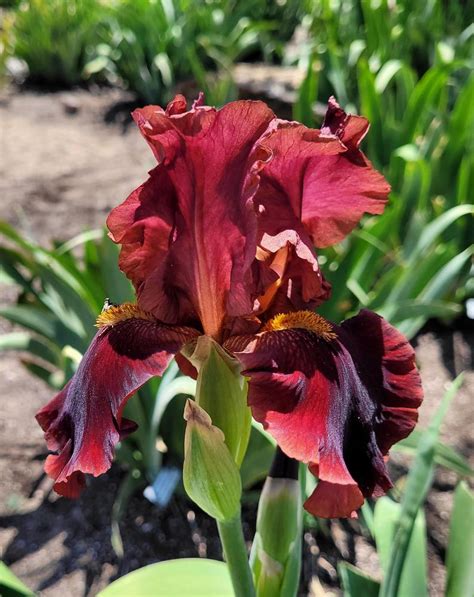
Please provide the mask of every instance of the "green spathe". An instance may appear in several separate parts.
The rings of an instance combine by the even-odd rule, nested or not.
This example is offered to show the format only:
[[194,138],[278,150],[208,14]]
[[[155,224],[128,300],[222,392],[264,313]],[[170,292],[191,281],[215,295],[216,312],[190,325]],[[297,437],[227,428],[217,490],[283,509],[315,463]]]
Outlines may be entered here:
[[198,371],[198,376],[196,394],[196,401],[210,416],[214,425],[224,432],[225,442],[236,463],[240,467],[247,449],[251,428],[251,412],[247,404],[247,379],[241,375],[239,362],[224,350],[218,343],[208,336],[202,336],[198,338],[193,353],[186,355]]
[[226,521],[235,517],[240,512],[241,482],[239,471],[231,454],[224,441],[224,435],[220,429],[213,425],[210,416],[192,400],[188,400],[185,408],[184,417],[187,422],[185,437],[185,456],[183,472],[184,487],[192,500],[203,510],[218,521]]
[[257,519],[257,531],[251,557],[255,583],[258,590],[258,595],[262,597],[280,595],[283,587],[286,571],[293,550],[300,535],[300,518],[298,514],[301,508],[301,496],[299,482],[293,479],[267,477],[260,498]]

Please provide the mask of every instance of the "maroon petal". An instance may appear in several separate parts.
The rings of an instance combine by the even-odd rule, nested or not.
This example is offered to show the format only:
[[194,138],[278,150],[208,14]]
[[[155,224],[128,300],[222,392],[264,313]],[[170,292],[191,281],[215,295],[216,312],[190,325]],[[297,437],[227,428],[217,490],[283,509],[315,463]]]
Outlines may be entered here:
[[[317,467],[319,485],[305,506],[316,516],[349,516],[363,503],[363,496],[382,495],[391,485],[387,474],[384,458],[392,444],[408,435],[416,423],[418,407],[422,399],[421,383],[415,363],[414,352],[405,337],[380,317],[370,311],[362,311],[359,315],[336,327],[311,313],[290,314],[274,320],[266,327],[277,331],[263,332],[252,340],[248,337],[234,338],[225,344],[243,363],[244,373],[249,376],[249,401],[254,417],[266,427],[287,455]],[[277,324],[283,317],[289,322],[288,329]]]
[[360,489],[349,474],[340,475],[336,482],[332,482],[324,480],[319,477],[319,465],[311,464],[308,469],[319,479],[317,485],[313,492],[306,501],[304,506],[307,511],[318,517],[325,518],[334,518],[343,517],[356,518],[358,509],[363,505],[365,499]]
[[299,233],[294,229],[287,229],[277,233],[273,236],[267,232],[262,236],[257,253],[260,265],[259,279],[265,283],[254,307],[255,312],[264,322],[279,313],[311,308],[320,304],[329,298],[330,292],[330,286],[324,278],[320,270],[318,262],[310,241],[302,227],[297,222],[294,227],[299,228]]
[[74,377],[54,399],[37,413],[36,418],[44,431],[48,448],[56,453],[46,459],[45,470],[55,481],[54,489],[63,496],[77,497],[85,482],[84,474],[100,475],[110,468],[116,443],[124,436],[134,430],[135,424],[122,417],[123,409],[129,397],[152,376],[161,375],[171,359],[188,340],[197,336],[197,332],[190,328],[178,327],[174,328],[150,320],[131,318],[101,329],[96,335],[84,356]]
[[[322,130],[312,130],[302,125],[280,121],[277,128],[262,140],[262,145],[272,153],[272,159],[262,172],[260,189],[254,201],[263,205],[265,220],[264,227],[283,221],[287,227],[292,217],[301,220],[315,247],[324,247],[339,242],[357,225],[364,213],[378,214],[383,212],[390,188],[383,176],[375,170],[359,148],[360,141],[367,132],[369,125],[363,117],[347,115],[331,97]],[[287,207],[276,207],[275,196],[285,197]]]
[[218,110],[195,103],[194,108],[186,112],[184,98],[178,96],[165,110],[153,105],[134,112],[134,118],[158,160],[158,167],[151,172],[149,180],[132,194],[122,205],[112,211],[107,221],[113,239],[123,245],[119,264],[135,285],[140,306],[167,323],[200,321],[206,334],[219,338],[224,318],[250,314],[258,292],[253,265],[255,259],[257,230],[256,215],[252,200],[258,186],[259,173],[270,153],[256,144],[275,116],[263,102],[243,101],[233,102]]

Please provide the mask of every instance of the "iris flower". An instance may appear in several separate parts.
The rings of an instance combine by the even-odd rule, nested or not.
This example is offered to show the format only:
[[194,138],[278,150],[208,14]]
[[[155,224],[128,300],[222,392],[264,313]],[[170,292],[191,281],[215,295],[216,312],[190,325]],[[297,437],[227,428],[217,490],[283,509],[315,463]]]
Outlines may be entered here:
[[315,250],[341,241],[359,222],[364,213],[381,214],[390,188],[358,148],[369,127],[363,117],[347,115],[331,97],[321,130],[278,119],[264,102],[236,101],[218,110],[204,105],[201,96],[188,111],[184,97],[178,96],[164,109],[151,105],[133,112],[133,117],[158,162],[146,181],[110,213],[107,222],[112,240],[121,245],[120,267],[135,286],[137,302],[107,308],[98,318],[99,329],[70,383],[36,415],[50,451],[45,468],[59,494],[76,497],[85,483],[85,474],[98,476],[110,468],[116,443],[136,427],[121,415],[127,401],[150,377],[161,375],[174,356],[185,374],[196,373],[181,351],[204,333],[241,361],[243,374],[249,378],[248,403],[256,420],[262,422],[286,455],[308,464],[320,481],[305,505],[309,512],[322,517],[352,516],[366,496],[381,495],[391,486],[385,464],[389,447],[409,434],[416,423],[422,392],[413,351],[405,337],[377,315],[365,310],[338,326],[316,314],[313,309],[330,297],[330,287],[320,271]]

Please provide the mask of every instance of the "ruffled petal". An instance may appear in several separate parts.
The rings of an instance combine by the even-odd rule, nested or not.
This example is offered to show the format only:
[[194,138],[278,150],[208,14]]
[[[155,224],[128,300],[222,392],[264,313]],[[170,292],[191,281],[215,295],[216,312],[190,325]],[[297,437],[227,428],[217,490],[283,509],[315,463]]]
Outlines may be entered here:
[[74,377],[57,396],[37,413],[36,418],[44,431],[48,448],[55,453],[48,456],[45,466],[46,473],[55,480],[54,488],[59,494],[76,498],[85,483],[85,474],[100,475],[110,468],[115,446],[120,439],[135,429],[136,425],[122,417],[123,409],[129,397],[152,376],[161,375],[171,359],[186,342],[199,334],[191,328],[179,327],[174,328],[149,320],[132,318],[101,329],[96,335],[84,356]]
[[[390,188],[383,176],[375,170],[359,148],[360,142],[367,132],[369,126],[367,120],[361,117],[348,115],[340,108],[335,100],[331,97],[322,130],[313,130],[294,122],[279,121],[276,129],[262,140],[262,145],[271,152],[273,157],[262,173],[260,188],[255,201],[263,206],[267,222],[264,226],[272,226],[280,221],[288,222],[293,216],[302,222],[315,247],[325,247],[339,242],[357,225],[364,213],[379,214],[383,212]],[[275,195],[286,197],[287,207],[275,209]]]
[[261,317],[262,321],[266,321],[277,313],[312,308],[320,304],[329,298],[331,286],[324,278],[318,263],[317,258],[307,234],[298,222],[293,222],[294,228],[277,231],[272,235],[270,230],[263,233],[259,243],[259,249],[258,253],[262,266],[261,280],[270,280],[270,274],[274,275],[273,280],[267,282],[263,292],[256,301],[254,309]]
[[[416,424],[418,407],[422,399],[421,381],[415,364],[414,352],[405,337],[376,314],[364,310],[357,316],[337,326],[319,322],[312,327],[304,321],[296,327],[264,332],[255,337],[238,337],[230,339],[225,346],[242,361],[245,375],[249,375],[249,401],[254,417],[264,425],[287,455],[317,467],[319,485],[305,506],[316,516],[351,516],[356,508],[362,504],[363,496],[382,495],[391,485],[387,473],[384,458],[392,444],[408,435]],[[339,486],[342,492],[335,498],[335,491]]]
[[123,204],[113,210],[107,221],[113,239],[123,246],[119,265],[135,285],[140,306],[167,323],[200,321],[205,333],[218,338],[225,318],[251,314],[254,300],[258,293],[258,280],[254,280],[257,229],[256,214],[252,200],[258,186],[259,172],[270,156],[269,152],[256,144],[275,116],[263,102],[243,101],[233,102],[218,110],[195,103],[193,109],[185,111],[185,99],[179,96],[164,110],[154,105],[134,112],[134,118],[160,164],[151,172],[149,180],[132,194]]

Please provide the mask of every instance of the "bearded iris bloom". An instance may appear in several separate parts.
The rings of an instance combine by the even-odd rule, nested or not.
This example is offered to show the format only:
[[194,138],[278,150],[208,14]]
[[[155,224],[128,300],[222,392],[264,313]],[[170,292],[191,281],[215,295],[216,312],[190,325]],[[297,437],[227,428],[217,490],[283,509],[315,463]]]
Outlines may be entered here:
[[52,453],[44,466],[59,494],[75,498],[85,484],[85,474],[100,475],[110,467],[116,443],[136,426],[121,415],[127,401],[150,377],[161,375],[174,356],[184,373],[196,375],[193,367],[183,354],[201,334],[211,337],[241,362],[243,374],[249,378],[248,402],[254,417],[268,429],[286,455],[306,463],[320,481],[304,507],[319,517],[351,516],[367,496],[384,494],[391,485],[384,462],[390,447],[413,430],[423,393],[412,349],[403,335],[374,313],[365,311],[337,326],[323,319],[312,310],[330,297],[330,286],[321,274],[314,247],[325,247],[340,241],[357,225],[364,213],[382,214],[389,191],[389,186],[358,148],[369,127],[365,118],[347,115],[331,97],[323,126],[319,131],[278,119],[263,102],[236,101],[219,110],[203,105],[201,96],[188,111],[184,97],[178,95],[164,110],[154,105],[134,112],[133,117],[158,162],[146,182],[110,213],[107,222],[112,240],[121,245],[120,267],[135,286],[137,303],[108,307],[98,318],[99,329],[70,383],[36,415]]

